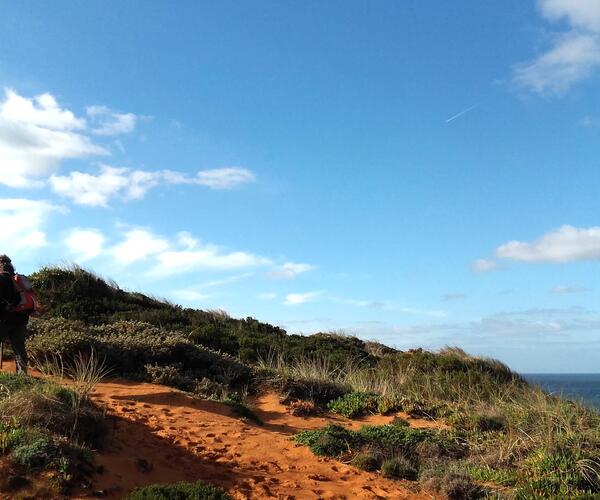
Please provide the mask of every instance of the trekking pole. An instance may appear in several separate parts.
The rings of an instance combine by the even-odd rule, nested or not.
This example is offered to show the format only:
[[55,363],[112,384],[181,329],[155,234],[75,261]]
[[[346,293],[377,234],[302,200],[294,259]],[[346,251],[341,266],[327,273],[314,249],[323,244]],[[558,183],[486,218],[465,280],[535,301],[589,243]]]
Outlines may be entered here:
[[3,365],[3,359],[4,347],[4,343],[0,341],[0,369],[2,369]]

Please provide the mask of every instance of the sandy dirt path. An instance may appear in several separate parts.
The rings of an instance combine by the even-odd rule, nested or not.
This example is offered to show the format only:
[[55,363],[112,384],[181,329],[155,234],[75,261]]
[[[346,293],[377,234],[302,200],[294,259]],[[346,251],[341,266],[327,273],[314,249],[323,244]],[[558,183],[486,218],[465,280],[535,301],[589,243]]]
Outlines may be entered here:
[[[192,398],[180,392],[158,385],[120,381],[113,381],[100,384],[92,397],[106,407],[112,427],[108,448],[99,454],[98,461],[106,471],[96,479],[94,490],[105,490],[114,498],[119,498],[134,487],[159,482],[192,481],[200,479],[224,487],[237,499],[260,499],[265,498],[288,499],[431,499],[431,495],[410,492],[408,483],[387,480],[374,473],[367,473],[331,459],[315,457],[306,447],[295,445],[289,438],[300,430],[319,427],[332,421],[351,424],[343,419],[293,417],[272,393],[254,400],[253,409],[265,423],[263,427],[243,421],[233,415],[229,407],[220,403]],[[392,417],[374,417],[379,423]]]
[[[100,491],[104,498],[122,498],[135,487],[151,484],[201,480],[226,488],[235,499],[279,499],[292,500],[315,499],[407,499],[416,500],[433,499],[431,495],[416,491],[411,483],[388,480],[375,473],[367,473],[332,459],[316,457],[305,447],[295,445],[289,438],[301,430],[316,428],[334,422],[355,428],[366,423],[381,424],[389,422],[392,417],[373,416],[359,422],[335,417],[296,417],[291,415],[275,394],[263,395],[252,402],[253,411],[265,422],[263,426],[239,420],[227,405],[209,400],[200,400],[168,387],[124,380],[109,380],[98,385],[92,396],[97,403],[105,408],[110,429],[105,448],[97,452],[96,461],[104,470],[94,477],[92,488],[71,496],[78,499],[98,497]],[[431,426],[430,422],[411,419],[411,425],[418,427]],[[13,362],[7,361],[4,371],[14,371]]]

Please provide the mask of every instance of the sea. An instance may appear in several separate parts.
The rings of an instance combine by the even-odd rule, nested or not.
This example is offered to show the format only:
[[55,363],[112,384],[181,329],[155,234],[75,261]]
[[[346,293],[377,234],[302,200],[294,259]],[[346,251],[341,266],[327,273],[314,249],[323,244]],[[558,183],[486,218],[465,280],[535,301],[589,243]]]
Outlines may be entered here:
[[600,374],[521,374],[529,382],[540,386],[548,392],[572,400],[582,402],[588,406],[594,407],[600,411]]

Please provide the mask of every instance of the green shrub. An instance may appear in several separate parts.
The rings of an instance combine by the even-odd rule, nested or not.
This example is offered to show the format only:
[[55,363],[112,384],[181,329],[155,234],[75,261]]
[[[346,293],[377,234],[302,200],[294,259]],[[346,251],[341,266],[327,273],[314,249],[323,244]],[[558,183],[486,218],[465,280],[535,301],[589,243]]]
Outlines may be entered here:
[[372,472],[377,470],[381,467],[381,462],[378,458],[371,454],[365,453],[359,453],[353,457],[350,463],[355,467],[365,471]]
[[173,484],[152,485],[134,489],[126,498],[126,500],[232,500],[232,497],[226,492],[220,488],[199,481],[195,483],[181,482]]
[[434,440],[435,436],[428,431],[407,427],[402,427],[390,424],[379,426],[366,425],[362,427],[358,433],[363,439],[374,447],[389,454],[401,453],[406,454],[411,454],[415,448],[417,444],[426,440]]
[[586,476],[580,466],[584,457],[580,452],[568,450],[551,454],[542,450],[538,450],[530,455],[522,464],[519,477],[521,485],[518,491],[518,497],[526,498],[530,495],[537,495],[543,497],[557,497],[568,498],[585,493],[592,493],[600,491],[600,486],[597,481],[598,476],[594,477]]
[[381,472],[384,477],[396,479],[404,479],[412,481],[416,480],[418,476],[418,471],[405,457],[396,457],[384,461],[381,466]]
[[26,429],[16,424],[10,425],[0,424],[0,454],[6,454],[25,441],[27,434]]
[[[180,384],[191,390],[189,379],[199,379],[204,377],[228,384],[235,384],[248,380],[250,373],[249,369],[230,356],[194,344],[182,333],[170,331],[145,323],[128,321],[121,321],[105,325],[92,326],[59,318],[34,321],[31,325],[32,335],[26,344],[33,359],[42,362],[49,356],[62,359],[67,364],[82,352],[89,352],[92,348],[100,359],[105,359],[115,374],[145,378],[157,376],[176,385]],[[153,369],[157,366],[164,368]]]
[[33,386],[37,383],[35,378],[24,375],[17,375],[4,372],[0,372],[0,400],[11,396],[12,394],[25,388]]
[[320,429],[303,431],[297,434],[293,439],[298,443],[308,446],[315,455],[320,456],[339,456],[352,450],[357,448],[364,443],[364,439],[357,433],[335,424],[330,424]]
[[377,412],[379,399],[378,395],[370,393],[352,392],[353,393],[346,394],[332,401],[328,405],[328,409],[333,413],[340,414],[348,418],[354,418]]
[[16,461],[31,471],[37,471],[48,467],[52,465],[59,455],[58,448],[52,440],[46,437],[38,437],[29,443],[20,445],[14,448],[12,455]]
[[153,383],[175,387],[187,391],[191,391],[196,387],[196,383],[191,377],[187,376],[183,373],[183,367],[181,363],[163,366],[155,364],[145,364],[146,379]]
[[274,387],[289,398],[310,401],[321,407],[325,406],[329,402],[342,396],[350,391],[349,386],[341,383],[319,379],[301,378],[292,378],[288,376],[276,379],[273,383]]
[[197,380],[192,392],[199,397],[204,399],[208,399],[220,401],[226,399],[230,391],[230,390],[225,384],[211,380],[205,377]]

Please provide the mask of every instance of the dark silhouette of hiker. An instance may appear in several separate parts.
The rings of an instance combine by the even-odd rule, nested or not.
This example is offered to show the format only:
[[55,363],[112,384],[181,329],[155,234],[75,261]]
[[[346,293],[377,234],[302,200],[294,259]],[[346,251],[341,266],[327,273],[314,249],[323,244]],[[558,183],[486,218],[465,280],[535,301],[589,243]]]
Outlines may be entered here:
[[16,366],[17,373],[27,373],[28,358],[25,346],[29,316],[32,311],[26,311],[16,310],[21,302],[22,297],[15,285],[15,270],[9,257],[5,255],[0,255],[0,340],[9,339],[15,356]]

